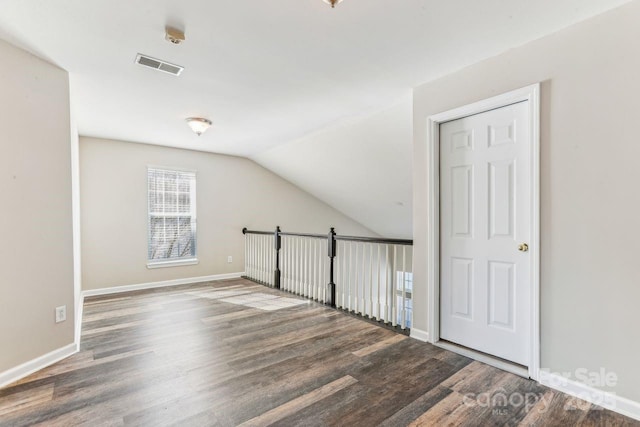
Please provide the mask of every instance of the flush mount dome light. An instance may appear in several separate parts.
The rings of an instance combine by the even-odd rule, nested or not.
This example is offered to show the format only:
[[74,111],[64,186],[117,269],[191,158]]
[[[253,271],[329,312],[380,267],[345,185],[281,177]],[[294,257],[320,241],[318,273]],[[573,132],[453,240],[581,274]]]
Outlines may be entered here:
[[343,1],[341,0],[323,0],[325,3],[330,4],[332,8],[335,8],[335,5]]
[[187,123],[192,130],[199,136],[203,133],[212,125],[212,121],[204,118],[192,117],[186,119]]

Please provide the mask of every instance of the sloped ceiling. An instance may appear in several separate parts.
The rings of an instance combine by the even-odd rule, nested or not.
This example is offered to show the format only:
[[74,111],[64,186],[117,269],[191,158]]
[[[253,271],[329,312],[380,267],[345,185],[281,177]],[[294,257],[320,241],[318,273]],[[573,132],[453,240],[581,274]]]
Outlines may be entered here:
[[[79,131],[82,135],[141,142],[244,156],[251,156],[349,118],[381,111],[400,101],[415,86],[620,5],[629,0],[345,0],[334,9],[321,0],[179,0],[1,0],[0,5],[0,37],[24,48],[70,71]],[[174,77],[133,64],[138,52],[186,67],[181,77]],[[183,119],[193,115],[211,118],[215,126],[200,138],[189,130]],[[187,41],[176,47],[163,39],[166,24],[184,29]]]
[[355,120],[272,149],[253,157],[256,162],[284,177],[382,236],[412,239],[412,97],[406,97],[401,102],[391,108],[363,119]]
[[[630,0],[345,0],[333,9],[321,0],[179,0],[1,0],[0,5],[0,37],[69,71],[74,114],[81,135],[153,144],[250,157],[384,236],[410,237],[411,188],[410,113],[407,99],[414,87],[626,3]],[[186,67],[179,78],[140,67],[133,62],[139,52]],[[199,138],[185,125],[185,117],[201,116],[213,119],[214,126]],[[176,47],[163,39],[166,24],[185,30],[187,41]]]

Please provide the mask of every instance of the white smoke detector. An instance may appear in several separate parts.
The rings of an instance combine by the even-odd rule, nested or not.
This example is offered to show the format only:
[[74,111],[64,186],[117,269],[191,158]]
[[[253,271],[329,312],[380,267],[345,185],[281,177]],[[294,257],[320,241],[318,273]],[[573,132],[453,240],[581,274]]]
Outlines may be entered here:
[[185,42],[185,36],[184,32],[174,28],[170,27],[166,27],[166,30],[165,39],[171,43],[176,45],[181,44],[184,40]]

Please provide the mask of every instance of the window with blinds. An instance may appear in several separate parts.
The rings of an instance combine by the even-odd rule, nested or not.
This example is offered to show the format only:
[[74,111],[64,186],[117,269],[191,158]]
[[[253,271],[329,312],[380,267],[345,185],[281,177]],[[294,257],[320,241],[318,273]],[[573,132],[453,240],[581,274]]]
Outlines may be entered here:
[[168,265],[181,263],[196,262],[196,176],[195,172],[189,172],[148,167],[148,265]]

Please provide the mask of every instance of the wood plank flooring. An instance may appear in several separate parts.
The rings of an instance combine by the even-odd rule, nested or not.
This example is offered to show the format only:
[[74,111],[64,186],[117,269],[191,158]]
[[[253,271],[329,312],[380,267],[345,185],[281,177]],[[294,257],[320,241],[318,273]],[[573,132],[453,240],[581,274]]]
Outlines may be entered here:
[[[452,425],[483,426],[547,425],[636,426],[640,423],[499,370],[311,302],[238,279],[91,298],[85,300],[81,352],[0,390],[0,426],[238,426],[419,426]],[[504,403],[500,396],[512,397],[512,404]]]

